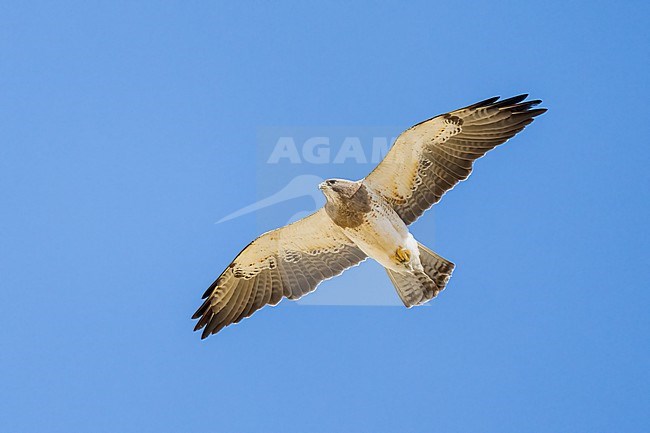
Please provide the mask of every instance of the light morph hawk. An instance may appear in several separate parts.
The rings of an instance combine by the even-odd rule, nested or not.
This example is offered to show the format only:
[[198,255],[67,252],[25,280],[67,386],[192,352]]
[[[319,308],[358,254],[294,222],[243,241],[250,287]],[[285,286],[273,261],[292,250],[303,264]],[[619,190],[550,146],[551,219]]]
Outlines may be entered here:
[[321,281],[331,278],[370,257],[384,266],[405,307],[420,305],[434,298],[446,286],[455,265],[416,241],[407,227],[459,182],[468,178],[475,160],[521,131],[547,109],[534,109],[541,101],[525,101],[527,94],[503,100],[494,97],[417,124],[400,135],[382,162],[364,179],[357,181],[330,179],[318,185],[326,197],[326,206],[302,220],[263,234],[247,246],[203,294],[204,301],[192,318],[199,319],[194,330],[203,329],[202,338],[218,332],[228,325],[239,322],[267,304],[276,305],[284,297],[295,300],[314,290]]

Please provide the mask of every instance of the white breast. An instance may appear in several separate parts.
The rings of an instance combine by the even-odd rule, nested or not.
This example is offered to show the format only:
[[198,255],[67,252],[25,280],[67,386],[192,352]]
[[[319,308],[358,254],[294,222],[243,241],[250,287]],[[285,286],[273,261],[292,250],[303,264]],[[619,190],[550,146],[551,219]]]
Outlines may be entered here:
[[367,255],[386,267],[398,271],[403,271],[403,265],[396,263],[394,257],[398,248],[407,248],[411,253],[412,260],[419,264],[419,252],[416,241],[409,231],[407,227],[390,205],[379,195],[371,191],[372,201],[372,210],[365,215],[365,222],[357,227],[344,229],[347,236]]

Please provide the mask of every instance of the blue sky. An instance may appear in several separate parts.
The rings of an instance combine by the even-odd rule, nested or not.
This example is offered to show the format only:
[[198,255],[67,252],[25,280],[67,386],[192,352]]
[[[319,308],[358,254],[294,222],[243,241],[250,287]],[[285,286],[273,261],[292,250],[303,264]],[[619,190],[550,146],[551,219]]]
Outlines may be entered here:
[[[0,245],[0,430],[16,432],[329,432],[333,431],[402,432],[640,432],[648,430],[650,269],[648,251],[650,128],[648,120],[650,39],[648,2],[336,2],[318,5],[301,3],[151,2],[5,2],[0,8]],[[458,265],[449,286],[428,308],[305,306],[286,302],[202,342],[189,317],[199,304],[200,295],[242,247],[262,231],[304,209],[305,201],[287,201],[268,218],[255,213],[217,225],[215,221],[265,195],[267,183],[285,173],[259,163],[264,128],[381,128],[395,134],[422,119],[495,95],[508,96],[525,92],[542,99],[549,111],[519,136],[478,162],[472,178],[447,195],[433,213],[412,226],[415,236]],[[370,165],[330,166],[333,176],[363,177]],[[337,278],[318,290],[339,288]]]

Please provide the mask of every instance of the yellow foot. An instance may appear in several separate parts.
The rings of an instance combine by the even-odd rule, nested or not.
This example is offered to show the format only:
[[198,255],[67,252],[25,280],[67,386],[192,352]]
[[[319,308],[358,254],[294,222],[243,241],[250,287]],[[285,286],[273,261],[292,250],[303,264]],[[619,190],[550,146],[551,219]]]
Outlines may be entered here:
[[410,262],[411,258],[411,254],[409,250],[405,248],[401,247],[398,247],[395,253],[395,257],[398,262],[404,264],[406,264]]

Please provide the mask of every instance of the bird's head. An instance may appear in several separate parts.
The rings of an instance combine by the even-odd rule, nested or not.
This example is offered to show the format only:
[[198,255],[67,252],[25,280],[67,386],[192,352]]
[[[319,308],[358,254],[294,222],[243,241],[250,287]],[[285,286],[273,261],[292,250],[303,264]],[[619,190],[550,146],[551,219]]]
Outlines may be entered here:
[[325,196],[328,202],[336,203],[350,198],[355,194],[362,183],[341,179],[329,179],[319,184],[319,188]]

